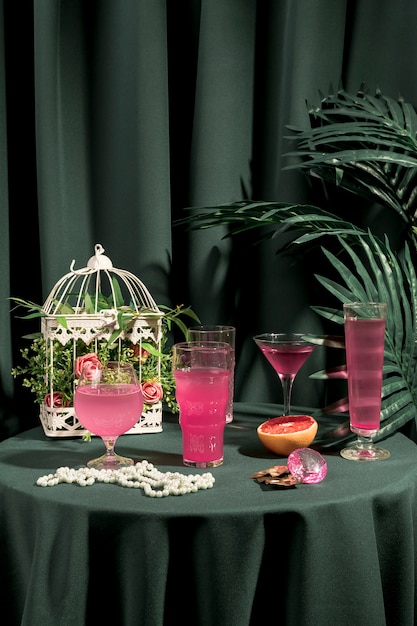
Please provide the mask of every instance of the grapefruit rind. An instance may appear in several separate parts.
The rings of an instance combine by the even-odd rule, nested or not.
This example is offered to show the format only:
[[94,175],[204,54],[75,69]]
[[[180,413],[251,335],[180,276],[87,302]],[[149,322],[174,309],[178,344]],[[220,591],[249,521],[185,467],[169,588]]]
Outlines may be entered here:
[[258,436],[263,445],[272,452],[278,455],[287,456],[296,449],[308,447],[313,441],[317,433],[318,428],[318,424],[312,416],[304,415],[290,415],[288,416],[282,416],[270,419],[264,422],[258,426],[257,431]]

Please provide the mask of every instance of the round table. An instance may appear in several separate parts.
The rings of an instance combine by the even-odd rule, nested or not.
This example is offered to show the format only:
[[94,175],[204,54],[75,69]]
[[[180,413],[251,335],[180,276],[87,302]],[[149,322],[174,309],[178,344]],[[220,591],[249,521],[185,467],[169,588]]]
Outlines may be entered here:
[[[284,489],[260,484],[251,478],[254,472],[287,462],[270,454],[258,441],[255,427],[265,419],[272,406],[236,405],[234,422],[225,427],[225,464],[211,471],[216,480],[213,489],[181,496],[152,499],[139,490],[97,483],[89,487],[66,484],[43,488],[36,485],[37,478],[63,466],[76,467],[102,452],[102,440],[47,439],[39,427],[0,443],[0,560],[3,615],[8,616],[7,626],[79,626],[102,623],[124,626],[168,626],[179,623],[200,626],[245,626],[271,623],[302,626],[384,626],[412,626],[416,623],[417,539],[417,445],[399,432],[383,442],[392,454],[388,461],[364,464],[346,461],[335,452],[324,453],[329,471],[323,483]],[[119,453],[152,462],[160,471],[203,472],[182,466],[180,427],[174,417],[165,422],[161,433],[122,436],[116,447]]]

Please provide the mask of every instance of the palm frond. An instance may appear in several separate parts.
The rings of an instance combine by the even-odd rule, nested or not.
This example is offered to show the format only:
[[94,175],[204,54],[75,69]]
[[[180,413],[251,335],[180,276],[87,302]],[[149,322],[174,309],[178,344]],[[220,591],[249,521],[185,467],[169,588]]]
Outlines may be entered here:
[[297,145],[296,150],[288,152],[287,156],[291,160],[286,169],[296,168],[309,171],[312,175],[394,210],[401,217],[408,229],[407,234],[415,246],[415,238],[413,229],[416,225],[417,202],[417,113],[413,106],[401,99],[395,100],[384,95],[379,91],[373,96],[362,89],[356,94],[341,90],[323,97],[319,106],[308,104],[310,128],[306,129],[288,126]]
[[[365,234],[364,230],[349,221],[345,221],[336,215],[317,206],[278,202],[244,200],[233,203],[200,207],[189,207],[184,209],[190,213],[185,217],[175,221],[175,225],[183,225],[192,230],[225,226],[230,229],[223,237],[228,237],[252,230],[260,230],[259,241],[267,239],[277,239],[278,252],[289,248],[291,244],[303,244],[325,236],[347,236]],[[294,233],[294,237],[289,244],[279,245],[279,237],[285,233]]]

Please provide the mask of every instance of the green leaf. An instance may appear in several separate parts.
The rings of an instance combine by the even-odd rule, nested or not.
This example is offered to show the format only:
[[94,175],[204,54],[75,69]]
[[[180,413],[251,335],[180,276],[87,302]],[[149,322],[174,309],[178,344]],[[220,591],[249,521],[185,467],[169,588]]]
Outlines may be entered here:
[[123,329],[119,328],[115,330],[114,330],[110,336],[107,343],[110,345],[114,344],[119,338],[121,336],[122,330]]
[[65,316],[60,315],[56,318],[58,323],[66,329],[68,328],[67,320]]
[[119,282],[118,283],[117,277],[113,275],[112,278],[112,285],[114,296],[114,303],[116,308],[118,308],[124,306],[124,301]]
[[340,90],[322,98],[319,106],[308,105],[310,128],[289,127],[293,134],[292,138],[296,145],[296,150],[290,151],[287,156],[291,161],[286,169],[297,169],[307,170],[324,180],[375,201],[396,211],[407,226],[406,235],[415,247],[415,237],[408,225],[415,226],[417,217],[417,114],[412,104],[385,96],[379,91],[373,96],[362,90],[356,94]]
[[85,294],[84,301],[84,305],[86,314],[94,314],[95,312],[95,305],[89,293],[87,291]]
[[163,356],[163,352],[162,354],[153,344],[145,342],[142,342],[141,347],[149,353],[157,357]]

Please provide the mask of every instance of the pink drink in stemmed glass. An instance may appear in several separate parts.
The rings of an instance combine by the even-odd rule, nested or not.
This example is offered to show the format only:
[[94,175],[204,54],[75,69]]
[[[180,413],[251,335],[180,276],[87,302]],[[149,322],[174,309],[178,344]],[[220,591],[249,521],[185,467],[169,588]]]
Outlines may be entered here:
[[375,432],[379,429],[380,423],[382,376],[383,371],[384,347],[385,319],[358,320],[346,319],[345,324],[345,332],[347,347],[347,366],[349,378],[349,407],[351,427]]
[[265,333],[260,335],[255,336],[254,340],[279,377],[282,385],[283,392],[284,406],[283,415],[289,415],[292,386],[296,375],[316,346],[303,339],[303,335],[294,333]]
[[113,385],[97,387],[86,385],[77,389],[75,401],[75,408],[78,419],[87,430],[101,437],[113,437],[118,436],[126,432],[135,425],[143,407],[143,398],[140,388],[136,385]]
[[381,411],[385,329],[386,307],[384,303],[365,302],[344,304],[344,316],[349,402],[350,427],[352,431],[357,434],[357,440],[353,445],[341,450],[341,456],[349,460],[363,461],[384,460],[390,457],[390,452],[374,445],[372,439],[379,429]]
[[311,353],[314,347],[309,345],[304,345],[283,344],[275,347],[267,345],[262,345],[261,350],[273,367],[278,375],[285,375],[295,376],[308,357]]
[[86,466],[98,469],[117,469],[124,466],[133,464],[133,460],[116,454],[114,448],[118,437],[128,431],[140,418],[143,409],[144,399],[134,368],[130,363],[120,362],[108,362],[104,365],[100,364],[93,368],[88,364],[83,369],[75,390],[74,399],[74,408],[78,419],[82,426],[93,434],[101,437],[106,447],[105,454],[88,462]]

